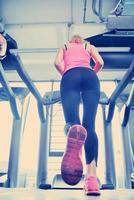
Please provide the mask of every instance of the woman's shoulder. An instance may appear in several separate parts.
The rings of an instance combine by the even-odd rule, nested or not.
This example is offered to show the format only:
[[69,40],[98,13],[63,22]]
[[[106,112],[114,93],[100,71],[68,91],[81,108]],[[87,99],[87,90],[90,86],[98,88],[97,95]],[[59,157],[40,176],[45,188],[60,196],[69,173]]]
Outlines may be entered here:
[[67,49],[72,47],[78,45],[82,47],[82,46],[87,50],[91,49],[90,48],[90,44],[91,46],[90,42],[86,41],[82,42],[84,43],[74,43],[68,42],[64,43],[63,48],[64,51],[68,50]]
[[84,41],[83,46],[87,51],[89,51],[91,46],[90,42],[86,41]]
[[69,42],[65,42],[67,43],[64,43],[63,47],[62,47],[64,51],[68,49],[69,47]]
[[64,43],[63,48],[64,52],[65,51],[76,46],[76,43],[68,42],[66,43]]

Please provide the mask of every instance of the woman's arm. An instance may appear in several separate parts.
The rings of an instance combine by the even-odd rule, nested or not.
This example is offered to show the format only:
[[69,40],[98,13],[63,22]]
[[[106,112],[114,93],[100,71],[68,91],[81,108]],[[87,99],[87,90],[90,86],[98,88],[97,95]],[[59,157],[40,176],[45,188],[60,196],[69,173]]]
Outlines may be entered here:
[[58,72],[62,75],[64,71],[64,63],[63,56],[64,52],[62,48],[61,47],[57,53],[54,64]]
[[97,73],[101,70],[104,64],[104,62],[96,47],[92,45],[88,45],[89,47],[89,49],[88,50],[95,63],[95,67],[94,65],[93,70]]
[[5,56],[7,47],[7,43],[5,38],[0,34],[0,57],[1,59]]

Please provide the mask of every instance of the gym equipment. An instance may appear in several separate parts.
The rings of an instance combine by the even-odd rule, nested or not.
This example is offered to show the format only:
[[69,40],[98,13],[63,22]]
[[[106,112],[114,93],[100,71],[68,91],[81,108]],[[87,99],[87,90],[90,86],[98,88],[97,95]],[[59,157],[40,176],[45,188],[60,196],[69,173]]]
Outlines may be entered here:
[[[29,90],[26,88],[12,88],[10,87],[5,75],[1,62],[0,63],[0,83],[1,83],[3,87],[1,88],[0,89],[0,102],[3,101],[9,101],[13,118],[13,123],[11,139],[10,152],[8,166],[8,170],[7,174],[2,174],[2,176],[6,176],[5,181],[0,183],[1,186],[10,187],[17,187],[19,183],[19,175],[18,170],[19,164],[19,160],[20,146],[23,127],[24,113],[23,109],[25,100],[29,93]],[[18,107],[17,101],[19,101],[21,108]]]
[[[6,58],[4,58],[1,62],[3,67],[5,71],[13,70],[17,71],[18,74],[22,80],[26,85],[28,89],[33,95],[35,98],[37,102],[38,111],[40,122],[40,134],[39,157],[37,177],[37,187],[39,187],[39,185],[45,182],[46,182],[47,176],[47,163],[46,161],[48,157],[48,137],[46,133],[45,132],[47,129],[47,123],[45,117],[44,109],[43,107],[42,98],[39,92],[30,78],[28,74],[24,68],[23,64],[20,58],[19,53],[14,50],[17,50],[17,44],[15,40],[12,37],[5,33],[4,36],[6,38],[7,42],[7,53]],[[16,118],[20,120],[19,115],[16,108],[16,104],[14,102],[13,107],[14,105],[13,114],[15,111]],[[13,187],[15,187],[18,185],[14,184],[13,183]],[[16,142],[16,138],[15,137],[13,141]],[[43,153],[44,156],[42,156],[42,151]],[[12,49],[12,52],[9,51]]]
[[133,122],[133,119],[130,119],[130,113],[133,108],[134,104],[134,83],[132,83],[132,85],[130,93],[128,97],[128,99],[120,111],[121,128],[122,132],[122,136],[124,155],[124,184],[126,188],[133,188],[133,180],[132,175],[134,172],[134,155],[132,147],[131,137],[129,127],[129,121],[132,120]]

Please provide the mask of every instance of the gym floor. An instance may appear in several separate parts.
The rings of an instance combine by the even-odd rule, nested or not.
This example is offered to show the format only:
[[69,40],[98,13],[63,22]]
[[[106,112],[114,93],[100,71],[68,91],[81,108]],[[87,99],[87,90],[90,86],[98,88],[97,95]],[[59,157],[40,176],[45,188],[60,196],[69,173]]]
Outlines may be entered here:
[[10,189],[4,188],[6,189],[1,188],[3,189],[0,189],[0,200],[54,200],[85,200],[95,200],[93,199],[102,200],[133,200],[134,198],[134,190],[104,190],[101,192],[101,196],[97,197],[90,196],[86,196],[82,190],[49,190],[31,189]]

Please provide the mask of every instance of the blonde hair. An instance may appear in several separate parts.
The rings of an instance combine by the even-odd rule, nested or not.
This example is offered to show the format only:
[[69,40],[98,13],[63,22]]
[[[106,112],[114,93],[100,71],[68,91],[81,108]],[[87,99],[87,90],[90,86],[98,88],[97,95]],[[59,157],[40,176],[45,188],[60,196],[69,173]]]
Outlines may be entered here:
[[68,42],[75,43],[84,43],[84,42],[83,38],[79,35],[74,35],[70,38],[72,39]]

